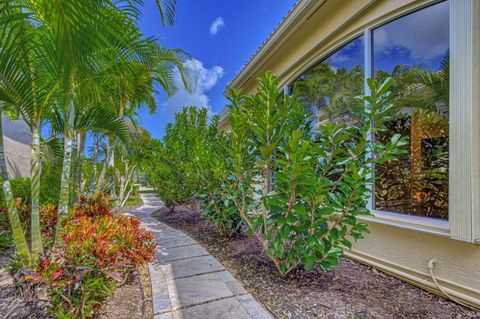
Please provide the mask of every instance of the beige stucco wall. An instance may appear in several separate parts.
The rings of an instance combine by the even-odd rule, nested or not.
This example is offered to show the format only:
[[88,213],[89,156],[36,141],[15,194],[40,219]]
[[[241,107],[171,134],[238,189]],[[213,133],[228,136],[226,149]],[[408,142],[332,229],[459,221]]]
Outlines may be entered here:
[[[317,1],[316,6],[309,7],[306,14],[298,19],[287,36],[277,40],[268,50],[261,50],[231,84],[234,88],[241,88],[244,92],[251,93],[255,91],[256,79],[268,69],[281,76],[282,86],[286,85],[321,58],[348,41],[362,34],[366,27],[370,27],[436,1],[393,0],[349,1],[327,0],[329,1]],[[421,287],[440,293],[429,274],[428,262],[435,259],[434,273],[441,287],[456,298],[480,308],[480,246],[448,238],[448,233],[443,235],[433,234],[424,231],[389,225],[374,220],[368,222],[371,233],[356,244],[351,252],[346,252],[347,256],[385,271]],[[230,126],[227,117],[221,124],[222,130]]]

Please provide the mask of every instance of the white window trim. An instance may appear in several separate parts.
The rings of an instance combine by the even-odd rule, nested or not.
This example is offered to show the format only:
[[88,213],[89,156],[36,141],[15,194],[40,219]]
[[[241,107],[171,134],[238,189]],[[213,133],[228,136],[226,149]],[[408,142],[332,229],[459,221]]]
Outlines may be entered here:
[[450,0],[450,108],[449,119],[450,123],[449,178],[449,213],[451,238],[470,242],[479,243],[480,239],[480,120],[479,89],[480,81],[479,64],[480,46],[479,42],[480,30],[480,0]]
[[[373,216],[363,216],[359,218],[365,221],[398,227],[400,228],[423,232],[447,237],[450,236],[450,224],[449,220],[445,220],[427,217],[410,215],[403,213],[375,210],[374,185],[370,185],[371,195],[367,205]],[[421,7],[397,16],[391,17],[381,23],[370,26],[365,29],[363,33],[364,41],[364,73],[365,77],[364,92],[365,96],[371,94],[370,90],[367,83],[367,78],[372,78],[374,73],[373,56],[373,30],[391,21],[405,16],[415,11],[425,9]],[[371,178],[375,174],[375,170],[372,170]],[[450,186],[450,177],[449,184]]]

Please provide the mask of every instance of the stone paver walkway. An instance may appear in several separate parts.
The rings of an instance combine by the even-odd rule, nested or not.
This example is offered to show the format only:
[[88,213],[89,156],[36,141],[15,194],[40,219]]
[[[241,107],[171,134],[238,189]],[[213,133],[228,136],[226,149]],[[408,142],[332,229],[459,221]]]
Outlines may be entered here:
[[273,319],[270,313],[265,310],[219,262],[195,241],[184,233],[161,222],[151,216],[153,212],[164,206],[162,202],[151,194],[142,194],[144,205],[128,214],[140,217],[143,226],[154,234],[158,243],[156,261],[149,264],[152,285],[153,299],[153,308],[155,319]]

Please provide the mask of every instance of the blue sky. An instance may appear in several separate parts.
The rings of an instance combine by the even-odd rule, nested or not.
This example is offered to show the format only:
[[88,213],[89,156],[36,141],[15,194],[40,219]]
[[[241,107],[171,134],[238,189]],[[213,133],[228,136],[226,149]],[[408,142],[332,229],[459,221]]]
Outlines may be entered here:
[[[167,123],[173,121],[175,113],[181,111],[184,106],[197,106],[208,107],[211,115],[219,112],[227,102],[223,94],[227,84],[235,75],[294,5],[295,0],[246,0],[236,1],[214,0],[179,0],[177,6],[177,18],[174,26],[162,27],[157,8],[154,0],[147,0],[143,9],[143,15],[140,26],[145,36],[156,36],[165,47],[182,49],[191,55],[191,59],[185,63],[195,77],[193,94],[186,93],[178,79],[180,88],[175,95],[168,99],[162,92],[157,96],[158,108],[156,114],[152,115],[143,110],[140,115],[140,123],[156,138],[162,138]],[[374,68],[391,72],[396,65],[422,65],[431,70],[437,70],[441,60],[448,48],[448,2],[443,2],[393,21],[374,30]],[[363,42],[361,37],[327,59],[333,66],[350,68],[358,64],[363,64]]]
[[213,114],[221,110],[227,102],[223,95],[224,90],[228,82],[232,80],[234,76],[293,6],[296,1],[292,0],[246,0],[236,1],[214,0],[179,0],[177,6],[177,18],[173,27],[162,27],[154,0],[146,0],[140,25],[144,34],[148,36],[156,35],[165,47],[183,49],[191,55],[194,60],[187,63],[196,75],[197,82],[195,86],[194,95],[189,95],[182,88],[174,96],[166,101],[164,93],[157,96],[158,108],[156,114],[150,115],[145,111],[141,112],[141,125],[151,132],[153,137],[159,138],[163,135],[167,123],[173,121],[173,114],[181,109],[184,103],[199,106],[208,106]]

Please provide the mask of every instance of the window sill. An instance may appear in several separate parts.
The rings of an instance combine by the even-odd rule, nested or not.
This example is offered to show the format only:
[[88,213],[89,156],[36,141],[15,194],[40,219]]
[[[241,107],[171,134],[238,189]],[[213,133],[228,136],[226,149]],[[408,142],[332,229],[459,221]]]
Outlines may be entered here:
[[446,237],[450,237],[450,230],[449,221],[445,220],[408,215],[396,213],[372,210],[373,216],[359,216],[358,218],[363,220],[369,222],[393,226],[405,229],[427,233]]

